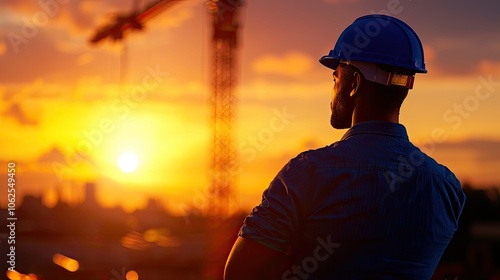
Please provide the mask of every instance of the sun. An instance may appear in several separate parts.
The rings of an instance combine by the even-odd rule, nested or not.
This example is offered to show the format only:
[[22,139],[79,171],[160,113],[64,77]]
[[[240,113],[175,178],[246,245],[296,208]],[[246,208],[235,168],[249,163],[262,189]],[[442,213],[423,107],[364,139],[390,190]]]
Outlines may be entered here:
[[119,157],[117,162],[120,169],[121,170],[126,173],[130,173],[135,171],[138,167],[139,166],[139,162],[138,158],[136,154],[132,152],[123,152]]

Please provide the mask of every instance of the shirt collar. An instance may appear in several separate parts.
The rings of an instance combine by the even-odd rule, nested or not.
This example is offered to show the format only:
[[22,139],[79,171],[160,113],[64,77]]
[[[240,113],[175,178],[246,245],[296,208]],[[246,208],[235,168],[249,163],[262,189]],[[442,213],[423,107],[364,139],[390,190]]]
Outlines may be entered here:
[[409,140],[409,138],[405,127],[401,124],[392,122],[376,121],[369,121],[365,122],[359,123],[349,129],[344,135],[341,140],[345,140],[355,135],[362,134],[374,134],[391,136],[396,137],[400,137]]

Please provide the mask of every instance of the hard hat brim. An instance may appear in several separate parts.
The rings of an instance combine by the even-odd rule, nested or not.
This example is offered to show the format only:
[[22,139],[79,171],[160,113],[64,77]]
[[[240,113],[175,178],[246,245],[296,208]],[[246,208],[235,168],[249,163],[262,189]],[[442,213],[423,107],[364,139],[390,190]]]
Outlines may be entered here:
[[326,67],[330,68],[331,69],[336,70],[336,69],[340,63],[340,59],[334,58],[328,55],[325,55],[319,59],[319,62]]

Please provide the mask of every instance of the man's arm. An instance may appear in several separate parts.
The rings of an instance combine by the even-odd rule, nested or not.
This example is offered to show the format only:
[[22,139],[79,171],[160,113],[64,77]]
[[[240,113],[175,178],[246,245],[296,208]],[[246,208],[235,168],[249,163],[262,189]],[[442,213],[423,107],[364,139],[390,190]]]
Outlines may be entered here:
[[229,255],[226,265],[224,275],[224,280],[253,280],[257,279],[261,280],[268,279],[281,279],[283,272],[291,268],[291,263],[284,254],[269,248],[249,239],[238,237]]

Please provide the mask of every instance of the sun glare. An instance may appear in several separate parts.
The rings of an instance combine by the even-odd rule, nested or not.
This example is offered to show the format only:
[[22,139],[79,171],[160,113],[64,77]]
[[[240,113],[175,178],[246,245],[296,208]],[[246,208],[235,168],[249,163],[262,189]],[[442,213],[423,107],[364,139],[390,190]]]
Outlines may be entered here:
[[128,173],[133,172],[138,168],[139,162],[138,158],[136,154],[132,152],[123,152],[119,157],[118,162],[117,162],[119,167],[123,172]]

